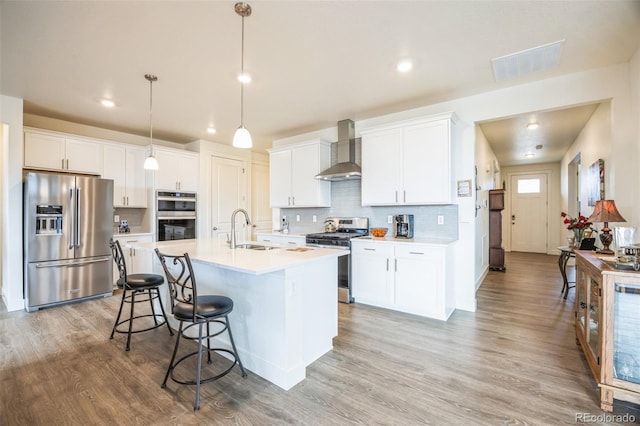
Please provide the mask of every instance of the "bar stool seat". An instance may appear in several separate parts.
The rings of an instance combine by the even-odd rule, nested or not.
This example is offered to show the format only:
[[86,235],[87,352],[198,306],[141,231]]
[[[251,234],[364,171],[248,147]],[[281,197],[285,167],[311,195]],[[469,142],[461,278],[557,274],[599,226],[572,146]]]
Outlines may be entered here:
[[[111,239],[110,244],[114,261],[118,269],[120,277],[115,284],[122,290],[122,297],[118,314],[111,332],[110,339],[113,339],[115,333],[127,334],[126,352],[130,350],[131,335],[134,334],[152,330],[166,324],[171,336],[174,332],[169,325],[160,294],[159,288],[164,282],[164,277],[161,275],[149,273],[128,274],[124,257],[119,241]],[[148,301],[150,305],[150,313],[146,313],[135,315],[134,308],[136,303],[143,303]],[[138,320],[143,318],[152,318],[153,322],[148,327],[133,329],[134,320]],[[130,307],[129,318],[121,319],[123,307],[126,303],[130,303]],[[157,299],[162,313],[156,313],[156,309],[153,302]]]

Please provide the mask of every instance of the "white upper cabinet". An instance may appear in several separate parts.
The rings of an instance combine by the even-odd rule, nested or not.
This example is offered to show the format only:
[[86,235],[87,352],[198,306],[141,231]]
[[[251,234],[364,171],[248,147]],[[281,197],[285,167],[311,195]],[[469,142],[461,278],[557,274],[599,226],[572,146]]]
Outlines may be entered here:
[[32,131],[25,131],[24,148],[24,167],[29,168],[73,172],[100,175],[102,171],[102,143],[80,138],[71,138],[61,135]]
[[362,138],[362,205],[410,205],[433,204],[451,204],[454,190],[451,151],[454,120],[453,113],[381,126],[360,131]]
[[105,144],[103,148],[104,157],[103,178],[114,180],[114,207],[130,207],[143,208],[147,207],[146,179],[144,167],[146,149],[142,147],[131,147],[123,145],[109,144]]
[[197,192],[198,188],[199,174],[199,154],[191,152],[167,148],[162,148],[154,147],[154,155],[158,161],[159,169],[155,171],[156,183],[155,190],[184,191]]
[[269,150],[270,156],[270,207],[331,207],[331,182],[315,179],[316,175],[331,166],[331,143],[323,140],[315,140]]

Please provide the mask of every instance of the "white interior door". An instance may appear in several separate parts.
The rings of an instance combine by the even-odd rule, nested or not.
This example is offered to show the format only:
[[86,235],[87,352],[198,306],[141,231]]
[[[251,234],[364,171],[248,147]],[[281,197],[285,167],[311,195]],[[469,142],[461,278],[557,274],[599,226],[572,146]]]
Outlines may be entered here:
[[[212,193],[210,210],[212,215],[211,220],[212,227],[211,236],[215,238],[222,238],[226,239],[230,236],[231,228],[231,216],[234,210],[238,208],[247,208],[247,183],[246,162],[241,160],[212,156],[212,166],[211,183]],[[245,223],[243,215],[238,215],[238,223],[236,224],[237,242],[248,239],[248,228]]]
[[511,177],[510,191],[511,205],[511,251],[547,253],[548,199],[548,181],[546,173],[538,174],[516,175]]
[[272,222],[272,214],[270,206],[269,175],[269,166],[265,164],[260,164],[252,163],[252,169],[251,200],[252,240],[256,240],[256,232],[269,232],[273,229]]

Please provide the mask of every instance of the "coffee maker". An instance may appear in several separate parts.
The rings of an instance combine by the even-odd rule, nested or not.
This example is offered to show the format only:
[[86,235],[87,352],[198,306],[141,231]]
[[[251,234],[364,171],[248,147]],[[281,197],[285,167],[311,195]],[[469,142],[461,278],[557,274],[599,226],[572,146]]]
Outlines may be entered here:
[[404,215],[393,215],[394,226],[393,228],[394,238],[413,238],[414,228],[414,215]]

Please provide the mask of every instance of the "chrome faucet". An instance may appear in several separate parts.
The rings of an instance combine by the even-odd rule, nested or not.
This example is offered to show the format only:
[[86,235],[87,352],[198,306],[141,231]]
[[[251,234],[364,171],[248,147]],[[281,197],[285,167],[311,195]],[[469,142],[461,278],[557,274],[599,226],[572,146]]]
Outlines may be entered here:
[[245,217],[247,225],[251,225],[251,221],[250,220],[249,215],[245,209],[240,208],[233,211],[231,218],[231,227],[230,246],[231,250],[236,248],[236,235],[235,231],[236,215],[239,213],[243,213]]

